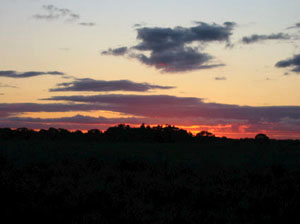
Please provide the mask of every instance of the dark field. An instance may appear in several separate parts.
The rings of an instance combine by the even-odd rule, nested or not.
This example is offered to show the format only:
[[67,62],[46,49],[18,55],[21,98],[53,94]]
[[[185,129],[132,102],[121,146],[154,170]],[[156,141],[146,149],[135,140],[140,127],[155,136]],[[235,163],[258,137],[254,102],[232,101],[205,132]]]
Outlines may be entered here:
[[102,143],[90,141],[38,140],[18,140],[0,140],[0,189],[1,219],[9,219],[9,223],[28,220],[32,222],[49,223],[158,223],[264,223],[287,222],[293,218],[300,220],[300,146],[298,141],[229,141],[194,143]]

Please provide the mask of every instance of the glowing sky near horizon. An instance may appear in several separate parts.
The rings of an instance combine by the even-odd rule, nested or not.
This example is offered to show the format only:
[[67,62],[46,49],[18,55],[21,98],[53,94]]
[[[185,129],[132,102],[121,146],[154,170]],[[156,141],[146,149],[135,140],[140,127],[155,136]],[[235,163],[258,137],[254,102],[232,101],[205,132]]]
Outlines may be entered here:
[[85,130],[93,128],[105,129],[118,123],[128,123],[136,126],[142,122],[149,124],[170,124],[182,127],[195,133],[202,130],[209,130],[220,136],[237,137],[252,137],[259,132],[263,132],[275,138],[300,138],[300,18],[299,14],[300,2],[296,0],[214,0],[210,1],[192,0],[183,1],[167,0],[153,0],[149,1],[133,0],[1,0],[0,14],[0,127],[16,128],[25,126],[34,129],[53,127]]

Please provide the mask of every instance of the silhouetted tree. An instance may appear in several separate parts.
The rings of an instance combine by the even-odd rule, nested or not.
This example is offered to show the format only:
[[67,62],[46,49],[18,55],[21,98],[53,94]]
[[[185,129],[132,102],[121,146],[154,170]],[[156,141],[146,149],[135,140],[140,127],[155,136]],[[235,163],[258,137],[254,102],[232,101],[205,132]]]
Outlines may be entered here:
[[215,137],[215,135],[214,135],[210,132],[206,131],[202,131],[196,134],[198,135],[195,136],[200,137]]
[[264,142],[269,140],[269,138],[266,134],[260,133],[256,135],[255,138],[256,141]]
[[206,142],[215,141],[216,139],[215,135],[210,132],[206,131],[202,131],[198,133],[197,133],[195,137],[195,141],[198,142]]
[[102,139],[102,136],[103,134],[100,130],[96,129],[92,129],[88,131],[86,135],[88,138],[88,140],[99,141],[103,140]]
[[19,139],[29,139],[31,136],[32,138],[35,132],[33,130],[29,130],[29,129],[24,127],[22,128],[18,128],[15,130],[16,134]]

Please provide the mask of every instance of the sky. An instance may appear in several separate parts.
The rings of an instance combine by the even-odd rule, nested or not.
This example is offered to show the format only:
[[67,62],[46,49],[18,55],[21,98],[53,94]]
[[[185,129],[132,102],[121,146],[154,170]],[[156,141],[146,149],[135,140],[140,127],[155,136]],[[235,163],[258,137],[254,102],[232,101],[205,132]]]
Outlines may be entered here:
[[195,133],[205,130],[212,132],[217,136],[236,138],[254,137],[258,133],[264,133],[273,138],[282,139],[300,139],[300,18],[299,14],[300,0],[213,0],[209,1],[197,0],[176,1],[172,0],[87,0],[0,0],[0,127],[43,129],[51,127],[73,130],[105,129],[122,122],[136,127],[143,123],[150,125],[174,125]]

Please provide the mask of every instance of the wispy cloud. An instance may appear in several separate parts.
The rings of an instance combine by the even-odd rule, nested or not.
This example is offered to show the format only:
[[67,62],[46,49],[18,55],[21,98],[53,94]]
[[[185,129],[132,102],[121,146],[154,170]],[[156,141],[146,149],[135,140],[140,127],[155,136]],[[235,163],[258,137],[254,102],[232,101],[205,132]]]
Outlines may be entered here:
[[0,71],[0,77],[17,78],[26,78],[40,76],[44,75],[61,76],[65,75],[64,73],[56,71],[51,71],[45,72],[35,71],[23,72],[19,72],[12,70],[7,70],[5,71]]
[[96,26],[96,24],[92,22],[80,22],[82,23],[78,23],[78,25],[83,26],[88,26],[89,27]]
[[[33,18],[37,19],[38,20],[43,20],[50,21],[62,19],[63,20],[66,22],[74,22],[79,20],[80,18],[80,14],[74,12],[69,9],[65,8],[60,8],[53,5],[43,5],[42,7],[44,11],[45,12],[41,14],[39,13],[34,15]],[[93,22],[78,22],[77,24],[81,26],[90,27],[94,26],[97,24]]]
[[101,116],[97,117],[85,116],[81,115],[78,115],[70,117],[52,118],[40,118],[20,117],[11,117],[4,119],[7,121],[23,122],[32,123],[60,123],[64,124],[65,123],[86,124],[110,124],[123,123],[140,124],[142,123],[146,120],[142,118],[141,119],[134,117],[114,118],[108,118]]
[[59,87],[50,89],[50,92],[67,91],[90,91],[99,92],[122,91],[127,91],[146,92],[150,90],[157,89],[171,89],[176,87],[170,86],[166,86],[154,85],[147,83],[138,83],[127,80],[123,80],[107,81],[103,80],[85,79],[77,79],[71,82],[66,82],[57,84],[57,86]]
[[122,56],[126,54],[127,52],[128,54],[128,48],[126,47],[121,47],[119,48],[115,48],[113,49],[111,48],[105,51],[102,51],[102,55],[109,55],[118,56]]
[[296,24],[287,28],[288,29],[300,29],[300,23],[296,23]]
[[0,103],[0,117],[5,117],[15,115],[17,115],[28,112],[61,112],[82,111],[89,111],[100,110],[104,107],[103,106],[99,104],[95,105],[96,104],[73,104],[67,103],[63,104],[62,102],[61,104],[55,103],[49,104],[27,103]]
[[18,88],[15,86],[9,85],[0,83],[0,88]]
[[70,9],[64,8],[59,8],[53,5],[43,5],[43,10],[46,12],[43,14],[38,14],[34,15],[34,18],[40,20],[52,20],[63,19],[66,21],[74,21],[80,19],[80,15],[71,11]]
[[215,77],[215,80],[218,81],[224,81],[228,79],[225,77]]
[[291,39],[291,36],[289,34],[281,33],[275,33],[277,34],[264,35],[254,34],[250,36],[246,36],[242,38],[242,42],[245,44],[251,44],[268,40],[287,40]]

